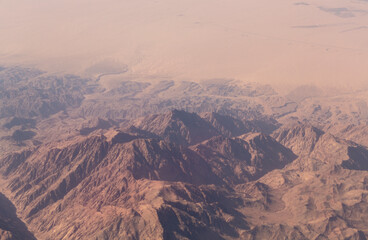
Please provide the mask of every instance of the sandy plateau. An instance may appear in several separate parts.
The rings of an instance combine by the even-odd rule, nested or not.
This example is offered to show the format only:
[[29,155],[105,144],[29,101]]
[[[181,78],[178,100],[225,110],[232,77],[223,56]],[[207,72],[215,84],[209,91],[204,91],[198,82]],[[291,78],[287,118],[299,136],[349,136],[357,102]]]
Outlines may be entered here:
[[102,2],[97,0],[83,0],[76,2],[71,0],[55,1],[38,1],[36,5],[26,0],[15,1],[7,0],[0,3],[0,28],[2,37],[0,41],[0,64],[20,64],[40,68],[52,73],[71,73],[88,76],[127,71],[133,74],[149,76],[163,76],[176,80],[188,80],[196,82],[203,79],[220,78],[232,78],[247,82],[273,83],[281,90],[293,88],[301,84],[320,84],[326,86],[354,87],[366,85],[366,69],[368,53],[368,3],[364,1],[351,1],[347,0],[331,1],[310,0],[306,1],[287,0],[283,1],[235,0],[230,2],[222,0],[182,1],[161,0],[152,2],[147,0],[129,1],[110,0]]

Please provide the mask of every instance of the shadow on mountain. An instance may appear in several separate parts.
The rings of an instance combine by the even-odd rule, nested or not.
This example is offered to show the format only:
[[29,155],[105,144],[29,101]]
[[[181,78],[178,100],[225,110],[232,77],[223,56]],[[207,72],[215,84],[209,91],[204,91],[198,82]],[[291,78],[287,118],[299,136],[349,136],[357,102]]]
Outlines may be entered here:
[[37,239],[29,232],[25,224],[17,217],[16,213],[16,209],[14,205],[0,192],[0,239],[9,240],[33,240]]
[[12,135],[12,139],[16,141],[16,142],[20,142],[31,139],[35,136],[36,136],[36,133],[32,131],[27,131],[17,130],[15,131],[14,131]]

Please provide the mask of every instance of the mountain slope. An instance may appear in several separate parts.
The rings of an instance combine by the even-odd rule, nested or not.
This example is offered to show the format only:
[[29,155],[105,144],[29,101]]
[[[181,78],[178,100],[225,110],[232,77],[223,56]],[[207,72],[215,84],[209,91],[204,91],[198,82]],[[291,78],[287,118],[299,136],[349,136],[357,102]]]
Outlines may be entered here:
[[296,157],[291,151],[283,146],[267,135],[259,134],[249,134],[232,139],[220,136],[212,138],[191,148],[201,156],[211,166],[213,171],[218,175],[220,179],[223,179],[230,184],[238,184],[257,179],[266,173],[273,170],[273,169],[282,168],[287,164],[292,162]]
[[[341,139],[307,124],[284,126],[273,133],[274,137],[261,133],[247,133],[233,138],[227,135],[248,130],[232,117],[221,117],[225,124],[214,119],[207,121],[195,114],[181,111],[172,111],[166,114],[155,115],[133,121],[133,125],[124,131],[118,129],[118,124],[112,121],[99,120],[93,121],[86,120],[87,134],[83,135],[76,128],[76,135],[62,141],[44,143],[26,150],[12,153],[0,159],[0,171],[3,191],[18,210],[19,219],[23,220],[38,239],[208,239],[365,239],[368,234],[366,227],[368,186],[368,152],[366,148],[353,142]],[[3,236],[11,237],[13,232],[4,227]],[[131,122],[123,122],[127,127]]]
[[302,169],[307,168],[316,170],[325,167],[329,167],[337,165],[348,169],[363,170],[368,170],[368,149],[365,147],[356,143],[338,138],[329,133],[326,133],[310,125],[300,124],[301,125],[296,125],[290,128],[285,127],[278,130],[273,134],[278,141],[287,147],[288,147],[300,157],[294,164]]
[[[20,210],[20,215],[27,223],[40,239],[103,238],[130,238],[154,235],[159,239],[181,239],[185,237],[192,239],[199,239],[205,237],[237,239],[241,229],[250,229],[244,216],[237,208],[242,206],[243,200],[231,188],[237,183],[243,183],[258,178],[267,172],[285,165],[293,160],[293,154],[269,137],[264,135],[246,136],[246,140],[215,137],[189,148],[177,145],[155,138],[148,138],[111,130],[104,135],[93,135],[81,138],[59,147],[43,145],[32,150],[12,154],[1,160],[0,171],[10,192],[9,196]],[[268,143],[268,149],[261,146]],[[217,164],[223,165],[220,169]]]
[[166,141],[181,145],[190,145],[198,143],[212,137],[220,134],[212,125],[204,120],[194,113],[189,113],[184,111],[174,110],[164,114],[156,115],[152,115],[144,118],[134,123],[134,126],[140,129],[151,132],[161,137]]
[[27,239],[32,240],[36,239],[33,234],[29,232],[25,224],[18,218],[16,214],[16,210],[13,204],[0,192],[0,239],[9,240],[18,240]]
[[200,116],[211,124],[215,129],[223,135],[229,137],[235,137],[252,131],[256,131],[260,129],[250,122],[244,121],[242,121],[226,115],[220,115],[222,114],[211,112],[213,113],[204,113],[200,114]]

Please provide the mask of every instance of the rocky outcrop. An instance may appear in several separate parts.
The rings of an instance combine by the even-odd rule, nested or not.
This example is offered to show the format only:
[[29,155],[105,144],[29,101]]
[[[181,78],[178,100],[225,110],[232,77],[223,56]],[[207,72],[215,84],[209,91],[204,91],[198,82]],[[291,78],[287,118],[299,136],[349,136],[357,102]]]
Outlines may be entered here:
[[194,113],[189,113],[184,111],[174,110],[164,114],[156,115],[152,115],[144,118],[135,122],[134,126],[145,131],[148,131],[155,134],[159,136],[166,141],[176,144],[183,145],[190,145],[195,144],[220,134],[212,125]]
[[220,113],[204,113],[200,115],[200,116],[207,121],[219,132],[223,135],[229,137],[234,137],[242,135],[249,132],[259,132],[260,128],[250,122],[246,121],[242,121],[229,116],[218,114]]
[[368,149],[365,147],[357,144],[353,142],[341,139],[334,136],[329,133],[326,133],[310,125],[300,124],[290,128],[285,127],[275,132],[274,135],[279,142],[288,147],[299,156],[298,160],[294,162],[294,165],[302,169],[308,169],[317,170],[324,167],[342,166],[343,168],[359,170],[368,170]]
[[0,119],[7,117],[29,118],[38,117],[45,118],[57,112],[65,110],[69,107],[78,107],[84,98],[84,94],[88,93],[90,87],[87,87],[87,79],[82,79],[76,76],[68,75],[59,77],[55,76],[42,76],[43,72],[38,70],[15,67],[16,68],[7,68],[0,72]]
[[212,138],[200,144],[191,147],[191,149],[199,154],[211,167],[213,172],[217,174],[220,179],[223,179],[230,184],[238,184],[257,179],[272,170],[282,168],[287,164],[292,162],[296,157],[292,152],[273,139],[269,136],[262,134],[248,134],[233,139],[220,136]]

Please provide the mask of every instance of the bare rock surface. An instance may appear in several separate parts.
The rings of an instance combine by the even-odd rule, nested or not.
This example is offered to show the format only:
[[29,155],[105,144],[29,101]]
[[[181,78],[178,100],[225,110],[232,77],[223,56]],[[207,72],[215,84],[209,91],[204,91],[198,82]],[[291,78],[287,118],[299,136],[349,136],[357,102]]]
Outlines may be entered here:
[[313,86],[302,86],[283,96],[276,93],[270,86],[243,82],[232,79],[213,79],[194,82],[158,78],[149,80],[125,76],[112,86],[103,81],[103,75],[97,80],[68,75],[55,76],[32,68],[6,67],[0,69],[0,187],[0,239],[7,239],[228,239],[366,239],[368,235],[368,154],[366,134],[368,118],[366,90],[356,91],[324,91]]

